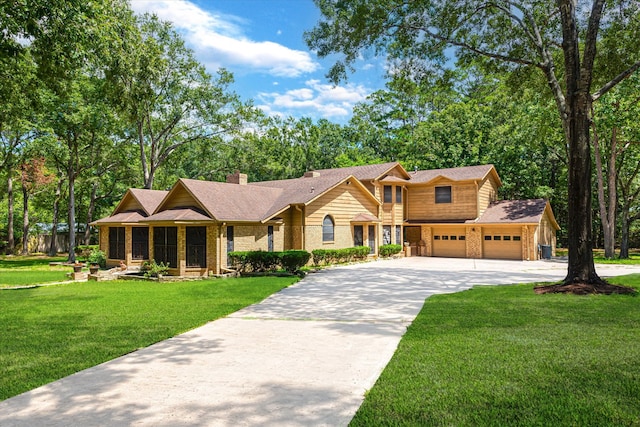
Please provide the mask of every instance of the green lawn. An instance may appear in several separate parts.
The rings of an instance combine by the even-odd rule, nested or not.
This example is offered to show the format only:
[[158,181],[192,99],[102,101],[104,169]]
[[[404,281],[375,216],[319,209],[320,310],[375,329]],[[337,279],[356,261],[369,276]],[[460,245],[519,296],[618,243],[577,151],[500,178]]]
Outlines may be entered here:
[[[615,295],[605,296],[535,295],[532,284],[509,286],[481,286],[464,292],[430,297],[400,343],[396,353],[366,398],[350,425],[357,426],[619,426],[640,425],[640,297]],[[640,290],[640,274],[615,279],[613,283],[630,285]]]
[[75,283],[28,289],[0,291],[0,364],[2,371],[0,378],[0,401],[60,378],[186,331],[260,301],[269,295],[295,282],[298,278],[286,277],[262,277],[258,278],[211,280],[191,282],[165,283],[124,281]]
[[32,256],[26,257],[20,256],[18,257],[0,257],[0,288],[57,282],[68,280],[66,274],[72,271],[72,268],[68,266],[50,266],[49,262],[61,262],[66,259],[62,257],[57,257],[53,258],[40,256]]
[[[604,257],[604,249],[593,249],[594,261],[595,263],[612,264],[619,264],[636,265],[640,264],[640,249],[631,249],[629,252],[629,259],[622,259],[616,258],[619,254],[619,250],[616,250],[616,257],[610,260]],[[567,249],[559,248],[556,251],[556,256],[562,256],[566,257],[568,253]]]

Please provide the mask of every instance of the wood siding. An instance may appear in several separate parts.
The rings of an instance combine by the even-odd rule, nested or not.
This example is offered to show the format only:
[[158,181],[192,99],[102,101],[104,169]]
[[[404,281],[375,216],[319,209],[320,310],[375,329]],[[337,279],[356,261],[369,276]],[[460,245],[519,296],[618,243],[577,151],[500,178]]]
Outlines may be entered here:
[[306,226],[322,225],[323,218],[328,214],[332,216],[337,225],[350,224],[351,219],[359,213],[367,213],[377,217],[377,204],[359,188],[353,185],[347,185],[343,183],[312,202],[306,208]]
[[[477,203],[478,197],[476,191],[476,187],[474,183],[457,184],[454,182],[446,180],[439,180],[437,183],[428,185],[419,185],[411,186],[408,192],[408,220],[451,220],[474,219],[477,217]],[[435,186],[451,186],[452,199],[452,203],[435,203]]]
[[118,208],[118,212],[139,211],[144,211],[143,207],[139,204],[137,200],[129,193],[127,193],[127,194],[121,205]]
[[[352,219],[361,212],[377,217],[378,213],[378,206],[365,191],[360,187],[343,183],[318,198],[305,207],[304,242],[304,249],[310,252],[315,249],[336,249],[354,246]],[[326,215],[332,216],[334,223],[334,240],[330,242],[322,242],[322,222]]]
[[485,211],[491,202],[497,200],[497,183],[494,177],[490,174],[484,181],[478,184],[479,187],[478,192],[478,218]]
[[191,195],[184,187],[182,184],[178,184],[178,185],[171,193],[171,198],[165,202],[162,206],[162,210],[164,210],[182,207],[195,207],[199,209],[200,205]]

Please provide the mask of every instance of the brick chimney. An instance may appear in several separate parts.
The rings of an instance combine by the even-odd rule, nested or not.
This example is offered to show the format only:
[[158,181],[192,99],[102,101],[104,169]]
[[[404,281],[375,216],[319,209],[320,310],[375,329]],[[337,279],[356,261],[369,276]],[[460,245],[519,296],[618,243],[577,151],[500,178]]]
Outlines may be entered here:
[[242,185],[246,185],[248,181],[248,179],[247,174],[241,173],[237,170],[232,174],[230,174],[226,176],[226,182],[229,183]]
[[320,175],[320,173],[316,171],[306,171],[304,175],[305,178],[310,178],[319,177]]

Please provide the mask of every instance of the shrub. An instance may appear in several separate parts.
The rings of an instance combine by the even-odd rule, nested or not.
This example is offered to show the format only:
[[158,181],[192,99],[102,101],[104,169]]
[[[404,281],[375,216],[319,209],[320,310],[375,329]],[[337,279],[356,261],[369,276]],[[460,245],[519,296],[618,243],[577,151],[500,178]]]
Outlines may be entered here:
[[106,267],[106,254],[102,251],[96,248],[97,249],[93,249],[87,258],[87,262],[91,264],[96,264],[100,265],[101,269]]
[[152,262],[144,262],[141,267],[140,271],[143,273],[144,277],[159,277],[160,275],[164,275],[168,273],[169,269],[169,265],[162,262],[157,264],[155,260],[150,261]]
[[280,253],[280,260],[282,268],[287,272],[294,273],[302,267],[307,264],[311,256],[309,252],[302,250],[288,250]]
[[281,267],[287,271],[292,273],[298,270],[307,263],[311,256],[307,251],[301,250],[293,250],[281,252],[251,251],[243,252],[229,252],[230,267],[242,272],[262,272],[275,271]]
[[91,253],[94,250],[100,249],[98,245],[77,245],[74,250],[75,254],[81,257],[86,259]]
[[235,269],[239,271],[246,271],[246,266],[248,262],[248,252],[233,251],[228,253],[229,267]]
[[359,246],[340,249],[319,249],[312,251],[313,261],[315,265],[351,262],[355,260],[361,260],[366,259],[370,252],[370,248],[367,246]]
[[396,254],[401,252],[402,250],[402,245],[394,244],[386,244],[381,246],[380,245],[379,252],[380,256],[383,257],[389,257]]
[[312,256],[314,265],[319,265],[327,263],[327,250],[321,249],[317,249],[312,251]]

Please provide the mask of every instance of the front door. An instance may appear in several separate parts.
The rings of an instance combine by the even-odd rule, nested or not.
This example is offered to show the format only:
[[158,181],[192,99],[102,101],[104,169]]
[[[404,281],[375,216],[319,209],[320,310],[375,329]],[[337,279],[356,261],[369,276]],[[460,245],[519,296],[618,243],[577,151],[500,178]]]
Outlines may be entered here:
[[370,254],[374,254],[375,252],[376,239],[375,232],[376,226],[374,225],[369,225],[368,228],[368,245],[370,248]]
[[354,245],[355,247],[359,246],[363,246],[364,242],[363,237],[363,226],[361,225],[355,225],[354,228]]

